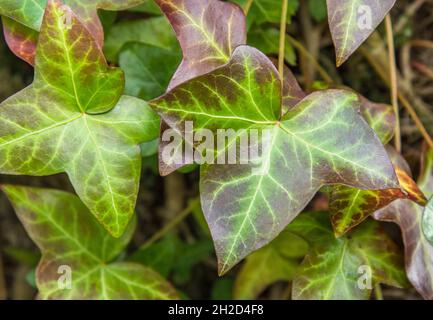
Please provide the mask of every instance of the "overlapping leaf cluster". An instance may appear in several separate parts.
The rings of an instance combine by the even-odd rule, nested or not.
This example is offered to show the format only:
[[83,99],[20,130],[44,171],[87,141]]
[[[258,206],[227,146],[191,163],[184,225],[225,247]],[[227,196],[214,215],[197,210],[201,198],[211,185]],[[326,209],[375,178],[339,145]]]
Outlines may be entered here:
[[[0,104],[0,173],[42,176],[66,172],[79,198],[62,192],[11,186],[3,187],[30,236],[41,249],[42,257],[37,272],[37,283],[42,299],[162,299],[179,297],[174,289],[154,271],[137,263],[116,260],[131,239],[135,224],[133,219],[141,172],[141,150],[158,143],[160,175],[168,175],[192,161],[185,158],[183,163],[167,163],[162,155],[164,148],[184,148],[185,142],[163,142],[162,135],[168,127],[184,138],[186,121],[193,121],[195,134],[210,130],[205,142],[216,141],[219,129],[233,130],[222,151],[199,141],[192,147],[208,163],[200,163],[200,202],[217,252],[219,273],[223,275],[244,258],[248,256],[235,281],[234,298],[255,298],[269,285],[277,281],[292,281],[292,299],[368,299],[372,287],[360,288],[358,267],[363,266],[370,272],[372,285],[383,283],[399,287],[406,287],[409,281],[427,299],[433,298],[432,252],[433,234],[433,204],[426,201],[432,192],[432,153],[427,151],[423,173],[418,185],[413,181],[409,166],[395,150],[387,146],[394,134],[395,115],[391,106],[374,103],[350,90],[334,89],[304,93],[288,67],[281,76],[270,56],[276,54],[279,32],[274,26],[280,22],[280,0],[233,1],[249,9],[248,19],[239,5],[217,0],[155,0],[154,4],[137,0],[83,1],[72,0],[4,0],[0,4],[6,40],[12,51],[35,67],[34,83]],[[337,65],[341,65],[361,45],[394,5],[395,1],[327,0],[329,23],[336,50]],[[217,161],[252,130],[269,135],[260,149],[261,157],[242,162],[237,152],[236,163],[226,164]],[[105,40],[97,9],[122,10],[140,5],[133,10],[152,15],[148,19],[123,22],[110,28]],[[329,191],[329,212],[301,213],[324,185]],[[376,220],[396,222],[401,227],[405,248],[405,256],[383,230]],[[66,265],[72,269],[75,279],[72,291],[58,289],[57,270]],[[157,246],[138,252],[127,260],[140,260],[159,269],[148,257],[158,250]],[[288,22],[298,9],[299,1],[290,1]],[[291,46],[286,44],[287,63],[296,63]],[[167,276],[171,270],[165,264],[160,271]],[[121,68],[109,67],[104,57]],[[247,152],[251,153],[255,145],[250,143]]]
[[[39,297],[43,299],[107,299],[111,300],[144,299],[178,299],[178,294],[162,277],[152,270],[136,263],[116,261],[117,256],[123,251],[131,239],[135,228],[135,221],[131,225],[121,238],[117,239],[110,236],[92,217],[89,211],[77,197],[68,193],[53,190],[11,186],[7,185],[2,187],[14,206],[17,214],[24,225],[29,235],[38,246],[43,254],[37,269],[37,283],[39,290]],[[71,278],[71,284],[70,288],[59,287],[59,275],[69,269]]]
[[[124,76],[120,69],[108,67],[100,47],[88,29],[70,8],[57,1],[48,1],[39,35],[35,63],[35,75],[33,84],[0,104],[0,172],[7,174],[25,174],[38,176],[66,172],[83,204],[76,198],[54,192],[23,189],[5,188],[28,230],[43,252],[50,252],[39,264],[38,285],[42,298],[157,298],[173,296],[166,284],[151,271],[132,264],[115,264],[107,268],[103,267],[123,250],[132,233],[117,241],[92,220],[90,211],[113,236],[119,237],[124,234],[134,214],[141,169],[141,154],[139,144],[157,138],[159,120],[144,101],[133,97],[123,96]],[[53,279],[57,276],[56,266],[65,264],[71,267],[76,278],[74,290],[70,291],[56,292],[57,284]]]
[[[318,92],[304,98],[282,117],[287,107],[282,105],[282,98],[293,86],[287,83],[282,91],[279,74],[269,59],[252,47],[239,46],[232,53],[228,62],[216,69],[179,85],[162,97],[153,101],[152,105],[166,123],[182,135],[185,121],[192,121],[196,131],[206,128],[216,133],[218,129],[248,130],[252,129],[271,130],[269,153],[264,155],[261,164],[264,168],[255,168],[253,162],[246,165],[203,165],[201,169],[201,194],[203,210],[211,230],[218,256],[220,273],[224,273],[245,256],[269,242],[302,210],[321,186],[331,183],[343,183],[366,189],[383,189],[399,186],[393,169],[379,141],[373,132],[357,114],[359,104],[357,96],[350,92],[332,91]],[[186,9],[191,1],[174,1],[177,7],[176,20],[171,21],[182,43],[187,36],[193,34],[189,29],[196,31],[198,23],[193,23]],[[199,33],[212,49],[194,51],[194,57],[200,53],[201,61],[218,57],[213,51],[217,42],[207,39],[206,30],[198,29]],[[162,8],[169,17],[173,9],[173,1],[170,5],[162,3]],[[223,29],[217,39],[231,39]],[[190,59],[188,51],[184,50],[184,61]],[[219,51],[224,52],[226,42],[222,41]],[[202,7],[201,16],[206,16],[206,7]],[[201,66],[197,65],[197,73],[201,73]],[[228,144],[234,143],[238,137],[234,137]],[[263,173],[255,174],[254,169]],[[291,100],[286,98],[285,105]]]

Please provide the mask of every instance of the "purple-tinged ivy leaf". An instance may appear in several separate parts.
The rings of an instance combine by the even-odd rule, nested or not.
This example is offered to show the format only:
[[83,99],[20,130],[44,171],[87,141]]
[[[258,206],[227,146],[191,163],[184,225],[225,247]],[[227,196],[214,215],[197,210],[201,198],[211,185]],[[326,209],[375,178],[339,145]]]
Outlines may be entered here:
[[[28,42],[30,38],[35,45],[37,40],[36,32],[40,31],[47,0],[2,0],[0,3],[0,15],[7,17],[14,20],[23,26],[4,22],[4,31],[8,38],[7,43],[11,45],[11,50],[21,58],[26,61],[32,64],[36,52],[31,50],[36,48],[36,45],[30,46]],[[71,8],[75,12],[95,39],[99,46],[102,48],[104,40],[103,28],[97,13],[97,9],[112,10],[122,10],[142,4],[143,0],[62,0],[62,3]],[[17,50],[17,48],[25,48],[25,50]],[[64,19],[69,19],[65,15]]]
[[337,66],[341,66],[372,33],[385,17],[394,5],[396,0],[327,0],[328,14],[329,24],[336,51],[336,58]]
[[192,121],[194,125],[193,132],[199,132],[203,129],[208,129],[216,136],[218,129],[230,129],[238,131],[227,140],[224,150],[217,150],[210,160],[227,153],[227,149],[246,131],[256,129],[262,133],[268,132],[270,136],[263,144],[263,151],[258,164],[252,158],[245,164],[214,164],[210,161],[202,165],[200,182],[202,206],[213,237],[218,257],[220,274],[224,274],[244,257],[270,242],[301,212],[319,189],[324,185],[339,183],[362,189],[386,189],[398,187],[398,182],[392,165],[379,139],[359,114],[360,103],[356,94],[343,90],[328,90],[316,92],[306,97],[281,119],[282,88],[277,70],[271,61],[256,49],[246,46],[240,46],[235,50],[229,63],[211,72],[193,79],[176,87],[165,95],[151,102],[151,106],[160,114],[163,120],[179,133],[184,134],[186,121]]
[[[424,207],[418,205],[412,201],[403,199],[395,201],[388,206],[374,213],[374,218],[381,221],[395,222],[400,227],[405,248],[405,257],[406,273],[408,278],[417,291],[426,299],[433,300],[433,246],[425,236],[422,229],[422,223]],[[418,182],[420,188],[429,199],[433,194],[433,152],[429,149],[424,156],[423,167]]]
[[410,171],[407,171],[408,166],[404,158],[392,148],[388,146],[388,153],[393,162],[400,185],[400,188],[384,190],[361,190],[343,186],[334,186],[330,194],[330,199],[329,208],[331,215],[331,220],[335,235],[339,237],[358,225],[376,211],[385,207],[397,199],[408,199],[423,206],[427,201],[423,193],[412,179]]

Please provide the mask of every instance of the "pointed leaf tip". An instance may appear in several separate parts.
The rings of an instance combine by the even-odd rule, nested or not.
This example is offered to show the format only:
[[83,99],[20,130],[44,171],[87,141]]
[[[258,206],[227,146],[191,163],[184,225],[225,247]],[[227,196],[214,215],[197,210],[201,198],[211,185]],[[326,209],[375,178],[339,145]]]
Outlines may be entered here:
[[336,52],[336,61],[337,67],[340,67],[359,47],[370,35],[382,21],[395,4],[396,0],[383,0],[379,1],[375,0],[327,0],[328,18],[330,29]]
[[[99,47],[81,21],[68,8],[55,1],[49,1],[40,32],[35,69],[35,78],[33,84],[1,103],[0,114],[0,172],[4,174],[13,174],[42,176],[66,172],[70,179],[77,193],[95,216],[113,235],[119,236],[123,233],[134,213],[140,178],[141,160],[139,144],[157,138],[159,119],[152,111],[145,102],[136,98],[121,96],[123,89],[123,74],[120,69],[109,68]],[[71,16],[64,20],[65,12]]]

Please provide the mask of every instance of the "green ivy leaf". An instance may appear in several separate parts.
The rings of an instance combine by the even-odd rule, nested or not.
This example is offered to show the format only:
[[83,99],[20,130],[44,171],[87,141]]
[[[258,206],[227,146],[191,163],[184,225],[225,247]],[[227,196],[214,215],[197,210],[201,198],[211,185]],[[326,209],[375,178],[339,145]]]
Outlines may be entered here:
[[[342,90],[331,90],[313,93],[305,98],[281,119],[281,86],[278,73],[271,61],[256,49],[246,46],[240,46],[235,51],[229,64],[181,85],[150,104],[172,128],[183,134],[185,121],[193,121],[195,133],[205,127],[215,134],[218,129],[248,130],[252,129],[269,130],[270,136],[266,150],[259,165],[250,162],[246,165],[215,165],[209,164],[201,166],[201,179],[200,183],[202,206],[212,233],[219,261],[219,270],[222,275],[248,254],[270,242],[301,212],[314,195],[323,185],[339,183],[363,189],[387,189],[399,186],[392,166],[381,143],[372,130],[359,116],[359,104],[356,94]],[[226,145],[231,145],[243,131],[238,131],[238,135],[233,136]]]
[[104,52],[108,60],[113,62],[117,62],[121,51],[124,46],[131,42],[136,42],[154,46],[175,52],[180,54],[180,50],[176,40],[176,38],[170,24],[165,17],[153,17],[148,19],[143,19],[132,21],[125,21],[116,24],[108,31],[104,46]]
[[115,236],[120,236],[133,215],[139,184],[141,161],[139,143],[156,139],[159,119],[144,101],[125,96],[119,98],[123,90],[123,73],[118,69],[108,68],[102,53],[85,27],[74,15],[72,22],[72,28],[67,30],[62,27],[62,10],[58,2],[49,2],[41,31],[36,59],[35,76],[33,84],[0,104],[0,172],[4,174],[13,174],[43,176],[66,172],[79,196],[101,223]]
[[135,42],[126,44],[121,51],[119,58],[119,66],[125,73],[126,84],[125,85],[125,94],[138,97],[147,100],[155,98],[163,94],[169,84],[170,80],[181,60],[181,56],[178,52],[140,43]]
[[336,51],[336,56],[337,66],[341,66],[371,34],[381,22],[394,5],[396,0],[383,0],[379,1],[375,0],[327,0],[328,14],[329,24]]
[[102,25],[105,32],[109,31],[111,28],[115,23],[118,16],[118,12],[117,11],[113,11],[99,10],[98,12],[98,16],[100,20]]
[[[249,17],[251,14],[251,19],[255,24],[259,25],[265,23],[280,23],[281,18],[281,14],[282,2],[279,0],[255,0],[250,10]],[[290,23],[292,18],[296,13],[299,7],[299,0],[292,0],[288,2],[287,18],[287,22]]]
[[433,245],[433,201],[431,200],[430,200],[425,208],[423,213],[422,226],[424,234],[428,241]]
[[[327,214],[320,213],[306,213],[301,215],[288,227],[289,231],[302,237],[310,243],[310,250],[303,262],[300,270],[293,282],[292,299],[336,300],[340,299],[349,300],[368,299],[371,293],[372,286],[376,283],[382,283],[398,287],[406,287],[407,281],[403,266],[403,258],[399,253],[398,248],[380,227],[378,223],[370,220],[364,223],[347,237],[336,239],[333,234]],[[371,283],[367,278],[370,272]],[[364,274],[366,278],[362,278]]]
[[153,269],[158,271],[163,277],[168,277],[175,266],[176,262],[176,257],[180,247],[180,240],[176,236],[172,235],[168,235],[160,241],[147,248],[138,250],[131,255],[128,259],[130,261],[142,264],[147,266]]
[[433,150],[429,149],[424,149],[423,151],[423,155],[421,165],[421,170],[420,175],[418,179],[418,183],[420,187],[428,197],[429,197],[433,196]]
[[[114,10],[122,10],[139,5],[144,0],[101,0],[91,1],[87,0],[83,1],[79,0],[62,0],[62,2],[55,0],[2,0],[0,3],[0,15],[8,17],[25,26],[35,31],[39,31],[41,27],[42,22],[46,5],[50,1],[55,1],[59,4],[62,3],[70,7],[76,13],[95,39],[99,46],[102,47],[104,40],[104,35],[102,25],[98,17],[97,9]],[[29,33],[24,38],[20,35],[7,43],[12,43],[17,47],[19,42],[27,40],[34,32]],[[23,57],[25,61],[32,62],[35,52],[31,52],[27,51]],[[5,24],[5,32],[9,33],[11,38],[14,35],[13,30],[9,30],[10,25]],[[13,51],[18,55],[21,51]],[[32,56],[30,59],[28,53]]]
[[47,0],[3,0],[0,5],[0,15],[8,17],[15,20],[20,23],[34,30],[38,31],[41,25]]
[[[104,300],[121,299],[172,299],[178,297],[176,292],[162,277],[152,270],[136,263],[124,262],[114,262],[115,258],[125,249],[131,238],[136,225],[132,222],[126,233],[119,239],[112,238],[96,221],[81,201],[74,195],[64,192],[54,190],[20,187],[7,185],[1,187],[12,203],[17,214],[29,235],[41,250],[42,254],[36,273],[37,286],[39,290],[39,296],[43,299],[100,299]],[[66,268],[71,271],[71,289],[62,289],[58,284],[59,278]]]
[[128,260],[140,263],[159,271],[163,276],[167,276],[173,273],[173,281],[177,284],[182,285],[189,281],[194,266],[196,265],[211,254],[212,250],[212,243],[208,240],[201,240],[191,244],[185,243],[177,237],[173,235],[169,235],[160,241],[146,248],[141,249],[135,252]]
[[326,0],[308,0],[308,7],[311,15],[316,22],[321,22],[326,19],[327,13]]
[[[258,49],[267,55],[278,55],[279,51],[279,31],[275,28],[255,28],[248,33],[248,44]],[[285,47],[285,52],[284,56],[287,63],[292,66],[296,65],[296,52],[287,37]]]
[[213,251],[213,247],[211,241],[207,239],[199,241],[192,244],[183,243],[181,250],[181,254],[178,255],[176,265],[174,271],[175,271],[173,281],[177,284],[181,285],[185,285],[190,279],[193,274],[195,266],[210,256]]
[[36,280],[36,270],[33,268],[32,270],[28,272],[25,278],[26,281],[32,288],[37,289]]
[[[253,30],[252,25],[258,26],[266,23],[270,23],[279,24],[281,19],[282,4],[281,0],[254,0],[248,13],[247,21],[249,29]],[[299,7],[299,0],[289,0],[288,3],[287,18],[287,22],[290,23],[292,18],[296,13]],[[247,1],[245,0],[235,0],[233,1],[243,7],[244,7]]]
[[287,231],[283,231],[279,236],[266,246],[248,256],[240,271],[237,275],[234,290],[234,299],[256,299],[263,290],[270,285],[278,281],[291,281],[294,277],[298,269],[300,263],[300,259],[304,257],[308,249],[308,244],[301,238]]
[[143,3],[136,7],[129,9],[129,11],[136,12],[141,12],[150,14],[155,15],[162,15],[162,13],[160,9],[156,3],[152,0],[142,0]]
[[211,300],[233,300],[233,295],[232,291],[233,291],[234,280],[231,278],[224,277],[226,278],[219,278],[215,280],[213,284],[211,296]]
[[[424,235],[422,229],[422,223],[424,207],[420,206],[412,201],[401,199],[394,202],[388,206],[374,213],[373,217],[378,220],[396,223],[400,227],[405,248],[405,261],[407,277],[415,288],[424,298],[429,300],[433,299],[433,246]],[[428,198],[433,196],[433,152],[429,149],[425,154],[420,178],[418,180],[418,185]]]
[[427,201],[424,195],[415,182],[412,180],[410,172],[403,169],[408,166],[403,157],[392,148],[388,146],[388,154],[393,161],[397,176],[401,187],[400,188],[384,190],[362,190],[351,188],[344,186],[335,186],[330,193],[329,209],[331,214],[331,220],[335,234],[338,238],[359,224],[376,211],[387,206],[392,202],[398,199],[409,199],[421,205],[425,205]]

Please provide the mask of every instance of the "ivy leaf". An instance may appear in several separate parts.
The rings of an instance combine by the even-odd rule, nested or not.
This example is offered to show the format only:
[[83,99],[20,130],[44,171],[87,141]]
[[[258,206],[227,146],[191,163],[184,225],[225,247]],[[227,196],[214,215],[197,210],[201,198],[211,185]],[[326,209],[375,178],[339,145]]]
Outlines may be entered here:
[[316,22],[321,22],[325,20],[327,15],[327,13],[326,0],[308,0],[308,7],[311,15]]
[[[101,0],[91,1],[87,0],[83,1],[79,0],[62,0],[62,3],[68,6],[78,15],[85,26],[90,32],[100,47],[102,48],[104,40],[103,28],[97,13],[97,9],[112,10],[121,10],[136,6],[142,2],[142,0]],[[0,2],[0,15],[8,17],[34,31],[40,31],[46,5],[50,0],[4,0]],[[21,51],[14,50],[15,47],[21,47],[25,46],[30,36],[35,41],[34,32],[20,33],[15,37],[14,29],[19,28],[15,26],[10,30],[10,24],[4,24],[5,31],[9,36],[8,44],[13,43],[12,51],[27,62],[32,62],[34,59],[35,51],[25,51],[25,55],[21,55]],[[24,41],[24,45],[19,43]],[[24,30],[21,26],[20,30]]]
[[308,245],[302,238],[284,230],[280,235],[269,244],[261,249],[248,256],[237,276],[234,288],[234,299],[256,299],[263,290],[270,285],[278,281],[291,281],[294,277],[297,271],[300,262],[299,259],[303,258],[308,250]]
[[[364,119],[376,133],[385,146],[392,138],[394,134],[396,119],[393,107],[387,104],[373,102],[355,92],[358,96],[361,114]],[[283,95],[283,115],[287,112],[306,96],[290,69],[284,66]],[[275,59],[274,63],[277,67],[277,62]]]
[[[360,223],[375,211],[386,206],[391,202],[399,198],[408,198],[423,205],[426,200],[424,196],[410,176],[410,172],[405,172],[404,169],[410,170],[405,160],[393,150],[389,150],[391,159],[395,160],[395,166],[402,166],[396,169],[396,173],[402,187],[398,189],[383,190],[383,191],[353,189],[345,186],[340,186],[334,187],[331,196],[331,217],[336,235],[340,236]],[[375,103],[358,94],[358,98],[360,103],[360,110],[363,117],[376,133],[384,144],[388,143],[393,137],[396,119],[395,114],[391,105]],[[283,113],[287,112],[303,99],[306,95],[302,90],[289,68],[285,67],[284,71],[283,94]],[[274,64],[278,63],[274,60]]]
[[177,258],[176,265],[174,269],[173,281],[180,285],[184,285],[188,283],[194,274],[194,268],[201,262],[208,258],[211,254],[213,249],[211,240],[205,239],[196,242],[192,244],[187,244],[183,243]]
[[[282,87],[282,113],[285,114],[293,108],[306,97],[306,95],[301,88],[295,77],[291,71],[288,67],[284,65],[284,76]],[[276,59],[274,63],[276,66]]]
[[143,0],[142,2],[139,6],[129,9],[129,11],[136,12],[141,12],[150,14],[155,15],[161,15],[162,13],[160,9],[153,0]]
[[[316,300],[351,300],[368,299],[371,293],[372,286],[376,283],[382,283],[398,287],[406,287],[407,281],[403,266],[403,258],[400,254],[398,248],[381,228],[377,222],[370,220],[364,223],[347,237],[336,239],[333,234],[327,214],[320,213],[306,213],[301,215],[288,227],[288,231],[303,237],[310,245],[310,249],[302,264],[299,272],[293,281],[292,294],[292,299],[297,300],[311,299]],[[371,282],[366,278],[371,274]]]
[[372,130],[359,115],[359,104],[356,94],[342,90],[331,90],[313,93],[305,98],[281,119],[281,86],[278,73],[271,61],[256,49],[246,46],[240,46],[235,51],[229,63],[207,74],[180,85],[162,97],[151,102],[151,105],[172,128],[183,134],[185,130],[185,121],[193,121],[195,133],[205,127],[216,134],[218,129],[240,130],[226,145],[231,145],[243,130],[268,130],[270,136],[260,163],[226,165],[206,164],[201,167],[201,179],[200,183],[202,207],[213,237],[219,262],[219,270],[222,275],[248,254],[270,242],[301,212],[314,195],[323,185],[339,183],[363,189],[385,189],[399,187],[392,165],[381,143]]
[[172,235],[168,235],[160,241],[154,244],[149,247],[144,249],[140,249],[133,253],[128,259],[130,261],[142,264],[152,268],[152,269],[157,270],[164,277],[168,277],[174,268],[176,264],[176,259],[181,245],[180,240],[176,236]]
[[[41,250],[42,254],[36,273],[37,286],[39,290],[39,296],[43,299],[78,299],[82,300],[95,299],[109,300],[116,299],[172,299],[178,297],[176,292],[162,277],[152,270],[135,263],[114,261],[119,254],[124,251],[132,236],[135,228],[135,223],[131,223],[124,235],[118,239],[113,238],[100,226],[80,200],[74,195],[64,192],[53,190],[22,187],[6,185],[1,187],[12,203],[18,216],[29,235]],[[70,289],[61,289],[58,284],[59,278],[66,268],[70,270],[72,286]]]
[[433,150],[429,149],[424,149],[421,164],[421,168],[420,175],[418,179],[418,183],[421,189],[426,193],[427,197],[429,197],[433,196]]
[[394,135],[396,119],[396,115],[392,106],[387,104],[377,103],[373,102],[369,100],[363,96],[358,94],[359,99],[361,104],[361,113],[363,117],[367,122],[370,126],[376,133],[384,145],[391,141]]
[[[279,51],[279,30],[275,28],[255,28],[248,33],[248,44],[258,49],[267,55],[278,55]],[[296,65],[296,53],[293,47],[288,38],[286,38],[284,58],[287,63],[292,66]]]
[[[336,236],[339,237],[359,224],[376,211],[387,206],[392,202],[398,199],[409,199],[421,205],[425,205],[427,201],[424,195],[417,185],[412,179],[409,171],[405,171],[403,167],[408,166],[404,158],[393,149],[388,147],[388,154],[393,161],[397,176],[401,187],[400,188],[384,190],[362,190],[351,188],[344,186],[335,186],[330,193],[330,201],[329,206],[333,228]],[[400,167],[398,164],[405,163]]]
[[126,44],[121,51],[119,58],[119,66],[125,73],[126,84],[125,85],[125,94],[138,97],[148,101],[164,93],[170,81],[171,77],[175,71],[181,59],[180,55],[178,52],[140,43],[135,42]]
[[[265,23],[280,23],[281,17],[281,10],[282,4],[280,0],[255,0],[252,5],[250,10],[249,17],[251,14],[251,19],[255,24],[259,25]],[[287,17],[288,17],[287,22],[290,23],[291,17],[295,15],[299,7],[299,0],[293,0],[288,2]]]
[[[167,92],[180,84],[193,78],[207,73],[227,63],[234,49],[240,45],[246,44],[246,18],[241,8],[234,4],[217,0],[155,0],[172,25],[180,44],[183,54],[183,59],[168,87]],[[183,167],[191,159],[184,159],[184,163],[167,163],[163,160],[163,156],[159,151],[159,170],[161,175],[165,176]],[[160,138],[160,151],[170,144],[162,139],[163,133],[168,127],[162,120]],[[179,138],[180,142],[178,146],[180,148],[186,143]]]
[[22,59],[28,63],[34,66],[34,56],[36,49],[38,36],[37,32],[11,19],[6,17],[2,17],[4,35],[6,43],[14,54]]
[[433,202],[431,199],[424,210],[423,215],[422,226],[424,234],[428,241],[433,245]]
[[170,24],[165,17],[154,17],[147,19],[143,19],[132,21],[126,21],[115,24],[108,32],[106,38],[104,46],[104,54],[109,61],[118,62],[119,54],[125,45],[131,42],[143,43],[175,52],[180,52],[180,49],[173,31]]
[[199,75],[202,75],[228,62],[233,51],[238,45],[246,44],[246,34],[245,17],[241,8],[233,4],[216,0],[156,0],[156,2],[172,24],[183,52],[183,60],[176,73],[173,77],[168,90],[182,83]]
[[[308,95],[301,89],[301,88],[297,80],[291,70],[285,65],[284,65],[282,89],[282,103],[281,108],[283,116],[292,109]],[[278,63],[278,59],[271,59],[277,69]]]
[[40,27],[42,22],[42,18],[44,14],[44,10],[47,0],[3,0],[0,5],[0,13],[2,16],[6,16],[34,30],[38,31]]
[[[395,222],[400,227],[405,248],[405,257],[406,273],[410,281],[417,291],[426,299],[433,300],[433,246],[423,234],[422,227],[423,212],[424,208],[411,201],[402,199],[395,201],[388,206],[374,213],[374,218],[381,221]],[[430,149],[425,155],[423,168],[418,183],[421,190],[430,198],[433,194],[433,153]]]
[[46,13],[41,31],[36,59],[35,76],[33,84],[0,104],[0,172],[4,174],[13,174],[43,176],[66,172],[79,196],[101,223],[115,236],[121,235],[133,214],[139,185],[141,162],[139,143],[157,138],[158,118],[144,101],[125,96],[119,98],[123,90],[123,73],[118,69],[108,68],[100,50],[83,24],[73,15],[72,28],[67,30],[62,27],[62,10],[59,3],[50,1]]
[[336,56],[337,66],[341,66],[371,34],[381,22],[394,5],[396,0],[383,0],[379,1],[375,0],[327,0],[328,14],[329,24],[336,51]]
[[[254,0],[251,5],[248,15],[247,19],[248,29],[253,31],[252,25],[258,26],[266,23],[279,24],[281,19],[281,15],[282,3],[280,0]],[[299,7],[299,0],[292,0],[288,2],[287,18],[287,22],[290,23],[292,18],[296,13]],[[246,0],[234,0],[234,2],[240,5],[245,8]]]
[[181,285],[187,283],[193,271],[193,267],[210,255],[212,251],[212,244],[208,239],[204,240],[200,240],[196,242],[187,244],[177,237],[173,235],[169,235],[160,241],[147,248],[140,249],[133,254],[129,259],[129,260],[149,266],[158,271],[164,276],[172,274],[172,278],[175,283]]

